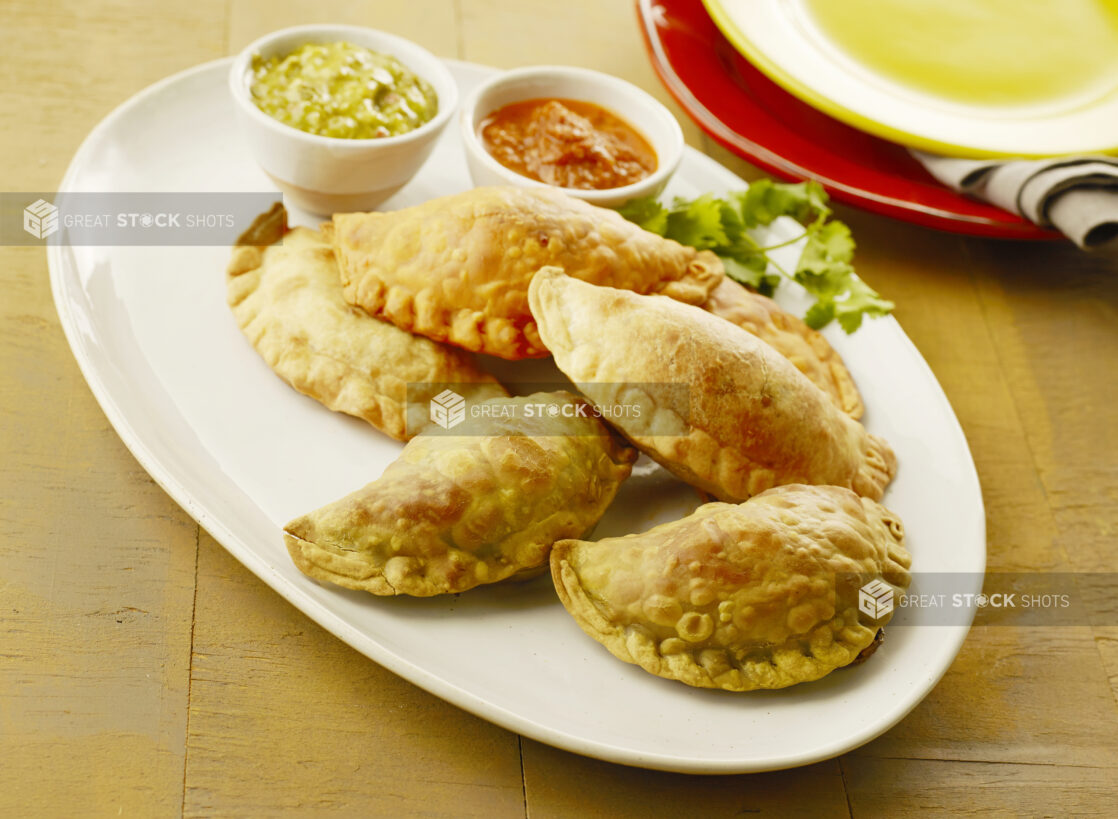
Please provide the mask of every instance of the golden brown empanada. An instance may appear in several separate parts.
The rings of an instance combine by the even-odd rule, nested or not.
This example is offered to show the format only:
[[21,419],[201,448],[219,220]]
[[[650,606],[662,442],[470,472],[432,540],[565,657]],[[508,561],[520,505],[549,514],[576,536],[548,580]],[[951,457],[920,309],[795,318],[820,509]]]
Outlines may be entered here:
[[[333,249],[320,233],[302,227],[287,232],[285,215],[280,211],[262,216],[258,223],[266,225],[283,244],[269,246],[235,246],[227,277],[227,298],[239,326],[262,357],[289,385],[335,410],[359,417],[396,439],[405,440],[428,424],[427,399],[450,383],[465,397],[478,401],[507,394],[494,378],[480,370],[467,353],[412,334],[370,316],[344,302]],[[410,431],[408,417],[408,383],[413,384]]]
[[748,289],[728,278],[724,279],[701,306],[706,310],[737,325],[766,342],[790,361],[810,380],[832,398],[840,409],[854,419],[860,418],[864,411],[864,405],[852,378],[839,355],[819,332],[811,328],[796,316],[784,310],[773,300]]
[[698,686],[737,691],[778,688],[817,679],[856,660],[892,614],[876,619],[860,611],[859,588],[877,580],[876,594],[900,592],[908,587],[910,558],[904,546],[903,527],[895,515],[878,504],[839,487],[792,485],[771,489],[742,504],[709,503],[685,518],[640,534],[591,542],[566,539],[555,544],[550,560],[553,579],[562,602],[584,631],[621,660],[637,664],[652,674]]
[[711,251],[697,251],[639,228],[611,210],[596,207],[556,190],[514,187],[488,187],[440,198],[396,212],[340,214],[334,215],[335,240],[346,300],[407,330],[478,351],[510,359],[546,356],[525,298],[530,279],[542,265],[560,265],[577,278],[645,293],[655,292],[700,305],[722,277],[722,263]]
[[641,407],[640,412],[612,414],[609,420],[642,450],[684,480],[724,501],[740,501],[776,485],[796,483],[844,486],[872,499],[880,499],[897,466],[890,446],[840,411],[833,401],[768,344],[699,308],[660,296],[646,296],[578,281],[557,268],[545,268],[533,279],[528,296],[543,341],[552,352],[558,367],[596,404],[603,407]]
[[490,401],[470,407],[491,413],[468,418],[449,435],[432,431],[411,440],[377,480],[338,501],[287,524],[284,538],[296,566],[308,576],[380,595],[428,596],[462,591],[545,566],[552,543],[562,538],[583,536],[595,526],[630,470],[637,453],[615,439],[583,400],[564,392]]

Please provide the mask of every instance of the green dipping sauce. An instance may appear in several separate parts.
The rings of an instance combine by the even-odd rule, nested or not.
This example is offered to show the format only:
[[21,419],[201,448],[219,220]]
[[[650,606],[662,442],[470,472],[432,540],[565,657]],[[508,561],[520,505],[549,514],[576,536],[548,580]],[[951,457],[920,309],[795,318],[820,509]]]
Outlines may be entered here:
[[1084,98],[1109,92],[1118,84],[1118,0],[803,0],[815,22],[828,38],[851,57],[877,73],[918,90],[953,102],[984,106],[1014,106],[1044,104],[1074,104]]
[[265,113],[283,123],[312,134],[349,139],[367,139],[400,135],[414,130],[434,118],[438,111],[438,99],[433,87],[393,57],[345,42],[306,44],[284,57],[253,57],[251,93],[255,103]]

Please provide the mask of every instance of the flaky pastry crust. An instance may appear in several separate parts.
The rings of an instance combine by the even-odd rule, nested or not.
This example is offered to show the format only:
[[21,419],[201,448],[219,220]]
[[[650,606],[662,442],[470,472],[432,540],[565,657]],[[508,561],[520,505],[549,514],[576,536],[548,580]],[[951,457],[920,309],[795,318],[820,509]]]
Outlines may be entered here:
[[549,564],[560,599],[584,631],[621,660],[639,665],[648,672],[694,686],[739,691],[780,688],[817,679],[856,660],[892,614],[875,619],[859,610],[859,588],[879,578],[896,594],[908,587],[910,560],[899,519],[882,506],[842,488],[793,485],[771,489],[740,505],[707,503],[688,517],[639,534],[590,542],[569,539],[555,543]]
[[679,477],[723,501],[739,502],[776,485],[797,483],[844,486],[877,501],[897,469],[895,455],[887,443],[838,410],[834,402],[770,345],[702,309],[660,296],[646,296],[578,281],[556,268],[544,268],[533,280],[528,297],[543,340],[552,352],[558,367],[598,406],[639,406],[642,411],[609,418],[630,441]]
[[864,405],[852,377],[838,354],[820,332],[811,328],[796,316],[784,310],[772,299],[749,290],[728,278],[724,278],[702,305],[703,309],[729,321],[766,342],[786,358],[813,383],[830,396],[841,410],[854,419],[859,419],[864,411]]
[[[278,227],[274,239],[283,243],[267,246],[236,245],[227,272],[227,298],[239,327],[271,368],[293,387],[331,409],[359,417],[397,440],[405,440],[427,426],[427,399],[450,384],[465,397],[477,400],[508,394],[494,378],[478,368],[468,353],[404,331],[391,324],[373,318],[345,302],[332,246],[320,233],[303,227],[288,231],[282,214],[265,214]],[[413,384],[411,430],[408,421],[408,384]]]
[[568,393],[543,393],[521,398],[499,399],[480,405],[498,408],[502,414],[468,419],[450,435],[430,432],[412,439],[380,478],[354,493],[287,524],[284,539],[296,567],[311,577],[379,595],[427,596],[459,592],[545,567],[552,544],[559,539],[584,536],[595,526],[631,469],[637,453],[619,442],[580,399]]
[[722,277],[722,263],[712,252],[693,249],[640,229],[612,210],[599,208],[551,189],[491,186],[433,200],[395,212],[335,214],[334,237],[347,301],[407,330],[469,349],[509,359],[546,356],[527,303],[528,283],[542,265],[560,265],[576,278],[644,293],[658,292],[695,305],[703,302]]

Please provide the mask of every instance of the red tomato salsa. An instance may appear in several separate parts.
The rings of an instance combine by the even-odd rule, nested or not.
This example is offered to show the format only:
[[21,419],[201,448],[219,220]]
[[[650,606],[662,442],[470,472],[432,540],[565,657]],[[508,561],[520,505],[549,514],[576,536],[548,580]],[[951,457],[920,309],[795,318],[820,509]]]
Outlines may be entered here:
[[524,176],[559,187],[583,189],[610,189],[634,183],[651,174],[657,168],[657,156],[648,141],[633,127],[607,110],[595,104],[571,99],[531,99],[506,105],[489,115],[480,125],[479,131],[484,148],[502,165]]

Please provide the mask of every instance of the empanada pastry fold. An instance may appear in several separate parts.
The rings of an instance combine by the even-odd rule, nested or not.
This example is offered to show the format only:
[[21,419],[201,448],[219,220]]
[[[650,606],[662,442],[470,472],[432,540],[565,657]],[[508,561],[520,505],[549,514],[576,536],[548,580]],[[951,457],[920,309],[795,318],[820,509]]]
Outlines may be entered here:
[[880,436],[868,433],[865,436],[862,462],[852,482],[851,488],[860,495],[873,500],[881,500],[886,488],[897,471],[897,458],[891,446]]
[[[288,231],[284,225],[281,245],[235,247],[227,271],[227,299],[240,328],[269,366],[295,389],[332,409],[359,417],[394,438],[404,441],[426,425],[426,401],[450,382],[465,396],[478,401],[507,394],[492,376],[479,369],[469,354],[406,332],[355,309],[342,298],[341,281],[331,245],[320,233],[302,227]],[[260,217],[275,225],[274,213]],[[409,406],[408,384],[413,387]]]
[[751,291],[726,277],[702,304],[703,309],[731,322],[767,343],[784,356],[813,383],[830,396],[841,410],[854,419],[860,418],[865,410],[862,399],[849,372],[838,354],[820,332],[809,327],[800,319],[783,309],[772,299]]
[[430,432],[412,439],[380,477],[362,489],[287,524],[285,541],[296,566],[309,576],[379,595],[404,594],[422,596],[457,592],[541,569],[555,540],[587,535],[604,513],[637,457],[589,413],[586,403],[567,393],[542,393],[527,397],[484,402],[477,407],[495,413],[468,418],[450,434]]
[[891,616],[872,617],[861,610],[859,590],[874,582],[875,593],[899,593],[908,587],[910,561],[896,515],[844,488],[794,485],[771,489],[742,504],[710,503],[683,520],[665,524],[642,534],[591,542],[566,539],[555,544],[550,558],[552,577],[561,600],[583,630],[617,657],[653,674],[696,686],[738,691],[781,687],[814,680],[855,661]]
[[529,300],[544,341],[552,351],[557,365],[595,404],[613,404],[622,390],[640,391],[649,411],[610,420],[632,443],[682,479],[726,502],[742,501],[773,486],[794,483],[844,486],[879,500],[896,469],[896,459],[888,445],[841,411],[834,401],[769,344],[703,310],[660,296],[650,296],[579,282],[553,267],[540,270],[529,289]]
[[493,187],[475,189],[394,212],[337,214],[333,218],[335,247],[341,267],[344,296],[349,302],[404,329],[471,350],[511,359],[547,356],[525,298],[529,282],[540,266],[560,265],[575,277],[641,292],[660,292],[691,303],[702,303],[722,278],[722,263],[712,252],[698,251],[642,230],[611,210],[598,208],[551,189]]

